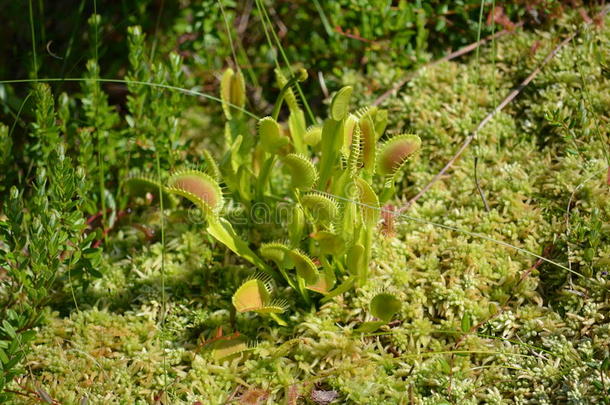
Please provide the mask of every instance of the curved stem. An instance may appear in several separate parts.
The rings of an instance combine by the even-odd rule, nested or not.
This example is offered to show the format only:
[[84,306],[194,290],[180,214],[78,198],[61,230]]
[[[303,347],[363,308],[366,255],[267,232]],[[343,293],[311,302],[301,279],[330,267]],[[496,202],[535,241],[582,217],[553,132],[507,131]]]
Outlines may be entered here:
[[299,78],[294,74],[282,88],[274,105],[274,108],[272,112],[272,118],[277,121],[281,107],[283,103],[285,95],[288,90],[293,85],[299,81]]

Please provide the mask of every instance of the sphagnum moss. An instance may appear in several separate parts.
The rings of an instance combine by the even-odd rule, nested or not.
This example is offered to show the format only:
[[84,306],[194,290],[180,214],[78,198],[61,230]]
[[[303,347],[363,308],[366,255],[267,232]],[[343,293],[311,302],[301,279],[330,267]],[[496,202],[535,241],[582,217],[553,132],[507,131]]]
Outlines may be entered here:
[[[236,326],[244,336],[258,339],[258,345],[242,358],[218,364],[207,350],[196,350],[200,337],[207,338],[220,326],[230,329],[230,297],[239,280],[212,256],[203,262],[190,263],[186,260],[201,249],[200,243],[175,243],[181,237],[178,231],[168,236],[167,278],[186,270],[207,282],[189,279],[171,295],[164,338],[172,342],[163,353],[153,321],[160,306],[142,298],[116,312],[85,307],[69,317],[55,319],[41,329],[35,350],[29,358],[30,374],[26,382],[41,383],[54,398],[71,403],[86,394],[92,403],[148,403],[158,391],[162,356],[166,356],[172,383],[167,394],[174,403],[222,403],[238,385],[267,390],[271,403],[281,402],[288,386],[296,383],[304,394],[315,385],[338,392],[342,403],[398,404],[411,396],[419,403],[536,403],[604,403],[610,384],[608,376],[608,260],[610,203],[600,140],[591,129],[597,125],[607,138],[607,125],[602,126],[610,80],[598,67],[598,55],[608,65],[607,54],[596,55],[585,45],[576,42],[563,50],[513,106],[496,117],[479,138],[479,175],[492,211],[484,212],[472,178],[472,155],[467,153],[451,172],[408,211],[410,215],[489,235],[566,263],[588,277],[578,277],[500,246],[455,232],[397,219],[396,238],[377,238],[373,251],[373,268],[369,283],[353,293],[327,302],[316,313],[292,312],[291,321],[300,324],[294,331],[277,327],[267,318],[238,318]],[[460,142],[492,106],[489,85],[493,74],[501,95],[539,60],[545,49],[532,53],[533,33],[519,33],[499,41],[495,67],[484,52],[479,66],[445,63],[428,69],[414,80],[410,88],[384,107],[405,113],[388,116],[390,128],[422,136],[423,153],[411,161],[409,173],[401,179],[407,196],[421,188],[452,154]],[[133,250],[132,260],[116,263],[112,271],[127,274],[126,279],[109,277],[96,281],[97,307],[112,305],[113,296],[102,293],[117,281],[136,288],[132,294],[153,297],[158,288],[159,269],[147,249]],[[353,329],[369,318],[368,305],[375,294],[389,288],[403,304],[391,325],[372,335],[354,334]],[[582,99],[575,62],[594,86],[589,89],[591,104]],[[469,335],[457,346],[466,312],[474,325],[483,322],[477,333]],[[610,28],[596,32],[599,49],[609,49]],[[127,232],[112,236],[128,249],[134,244]],[[348,75],[357,95],[368,81]],[[577,125],[556,125],[564,119],[576,120]],[[200,242],[196,231],[187,237]]]

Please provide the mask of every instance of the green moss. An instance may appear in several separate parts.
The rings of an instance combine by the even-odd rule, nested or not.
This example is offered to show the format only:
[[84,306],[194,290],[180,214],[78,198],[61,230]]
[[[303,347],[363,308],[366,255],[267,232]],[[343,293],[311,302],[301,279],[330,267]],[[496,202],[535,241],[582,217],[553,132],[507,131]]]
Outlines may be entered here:
[[[248,268],[217,246],[212,248],[201,225],[176,217],[167,238],[166,276],[168,305],[165,324],[161,327],[160,243],[143,241],[132,227],[123,227],[111,238],[115,251],[105,259],[110,272],[95,284],[91,296],[78,296],[79,308],[67,316],[55,316],[40,332],[34,351],[29,357],[26,384],[40,383],[55,399],[71,404],[86,394],[92,403],[148,403],[163,389],[166,372],[169,403],[223,403],[237,387],[265,389],[270,395],[269,403],[280,403],[287,387],[295,383],[306,397],[314,384],[338,391],[341,403],[399,404],[412,395],[420,404],[461,403],[600,403],[607,396],[600,375],[601,362],[609,357],[610,329],[607,318],[610,203],[602,148],[608,148],[608,126],[603,117],[609,107],[610,79],[598,66],[607,62],[610,29],[584,34],[560,53],[521,95],[480,133],[476,142],[444,177],[408,211],[409,215],[488,236],[567,264],[583,278],[547,263],[536,265],[536,258],[467,234],[399,218],[395,238],[379,236],[376,241],[371,282],[351,295],[342,296],[322,306],[317,313],[290,311],[289,327],[280,328],[264,318],[240,317],[232,329],[229,310],[232,291]],[[425,69],[388,104],[390,128],[420,135],[423,149],[410,163],[400,184],[408,199],[429,182],[488,111],[546,55],[552,45],[546,43],[532,55],[531,46],[538,37],[531,33],[518,33],[498,41],[495,67],[488,49],[484,51],[479,62],[444,63]],[[369,318],[368,307],[373,295],[389,289],[403,304],[393,323],[371,337],[353,333],[353,329]],[[228,335],[236,330],[258,345],[242,357],[218,364],[206,348],[197,349],[203,339],[211,338],[220,325]],[[385,67],[373,78],[345,75],[357,95],[370,83],[387,83],[390,68]],[[478,149],[479,177],[492,211],[486,213],[473,181],[473,156]],[[461,339],[463,314],[469,313],[479,332]],[[584,100],[579,66],[591,95]],[[566,119],[576,122],[572,127],[556,124]],[[280,298],[294,293],[287,290],[274,293]]]

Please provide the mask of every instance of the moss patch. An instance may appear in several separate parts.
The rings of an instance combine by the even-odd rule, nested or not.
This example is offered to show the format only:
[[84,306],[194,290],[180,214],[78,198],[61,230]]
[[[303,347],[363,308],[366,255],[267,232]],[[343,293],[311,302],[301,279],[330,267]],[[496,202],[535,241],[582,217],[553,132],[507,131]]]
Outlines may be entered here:
[[[607,112],[610,106],[610,78],[602,66],[610,65],[610,29],[585,31],[551,62],[517,100],[495,118],[446,176],[406,213],[411,216],[479,234],[525,249],[570,267],[571,272],[484,238],[403,218],[397,220],[395,237],[377,238],[372,282],[364,288],[323,305],[317,313],[296,312],[282,329],[253,314],[239,315],[233,328],[229,311],[231,295],[247,268],[219,247],[211,247],[202,226],[177,215],[170,218],[166,264],[166,314],[162,313],[159,241],[144,242],[133,229],[122,229],[112,236],[113,252],[106,258],[107,276],[96,283],[88,296],[76,296],[80,309],[64,308],[41,331],[27,365],[29,374],[22,384],[40,384],[57,400],[73,404],[86,395],[92,403],[152,403],[160,396],[168,403],[223,403],[228,399],[263,392],[269,403],[280,403],[293,385],[308,401],[312,388],[337,391],[341,403],[408,403],[410,397],[421,404],[460,403],[602,403],[610,388],[609,378],[602,380],[602,364],[608,363],[609,327],[608,319],[610,236],[610,203],[604,151],[609,149]],[[548,40],[534,52],[532,46],[539,36],[529,33],[518,33],[498,41],[495,63],[489,50],[467,63],[443,63],[424,70],[388,104],[390,127],[398,133],[417,133],[422,139],[422,151],[409,162],[401,183],[404,197],[414,196],[446,162],[473,128],[504,95],[537,65],[554,44]],[[392,291],[403,303],[396,321],[370,337],[357,334],[353,329],[368,319],[369,300],[380,291]],[[236,359],[217,363],[201,341],[212,338],[220,326],[226,335],[238,331],[257,346]],[[363,95],[368,84],[389,82],[388,67],[380,67],[378,77],[364,78],[347,71],[344,80]],[[491,211],[486,212],[474,185],[474,153],[478,156],[478,175]],[[558,32],[543,33],[543,37],[554,38]],[[154,213],[145,222],[157,224]]]

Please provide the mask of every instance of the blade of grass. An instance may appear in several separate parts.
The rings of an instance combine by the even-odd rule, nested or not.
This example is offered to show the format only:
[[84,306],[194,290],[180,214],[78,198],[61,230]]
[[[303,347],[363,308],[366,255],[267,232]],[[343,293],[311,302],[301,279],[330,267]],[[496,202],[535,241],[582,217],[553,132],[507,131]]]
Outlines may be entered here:
[[[486,211],[490,213],[490,208],[480,184],[478,174],[478,165],[480,150],[476,133],[473,138],[474,148],[474,177],[476,188],[480,196]],[[481,38],[481,30],[484,11],[485,4],[485,0],[481,0],[477,33],[477,42],[480,42]],[[478,84],[480,84],[480,47],[476,47],[476,75]],[[493,14],[495,11],[495,3],[492,9]],[[493,47],[493,41],[492,43],[492,49]],[[493,103],[495,106],[495,101]]]
[[220,8],[224,23],[232,54],[234,63],[237,68],[239,68],[239,64],[236,53],[235,48],[233,41],[232,35],[224,7],[222,3],[222,0],[217,0],[217,2]]
[[75,37],[80,24],[80,17],[84,10],[85,0],[81,0],[80,4],[78,8],[78,16],[79,18],[74,25],[68,43],[66,51],[64,55],[63,60],[60,76],[65,76],[68,61],[72,53]]
[[150,58],[151,62],[154,58],[154,54],[155,55],[158,42],[159,30],[161,19],[165,4],[165,0],[161,0],[160,5],[155,24],[154,33],[153,39],[151,47]]
[[36,39],[34,23],[33,14],[32,0],[29,0],[29,14],[31,33],[32,45],[33,69],[34,78],[38,78],[38,66],[36,50]]
[[[102,209],[102,229],[106,226],[107,217],[105,193],[105,183],[104,160],[102,154],[101,145],[103,141],[102,137],[103,132],[99,130],[97,123],[94,129],[96,133],[97,143],[97,148],[99,175],[99,190]],[[99,19],[101,18],[97,13],[97,0],[93,0],[93,6],[95,19],[94,20],[94,61],[99,67],[98,43],[99,25]],[[95,85],[96,100],[99,96],[99,87]],[[97,109],[98,107],[97,102],[95,106],[96,116],[98,116]],[[106,236],[102,235],[105,241]]]
[[[0,81],[0,84],[36,83],[37,82],[60,82],[64,81],[69,82],[74,82],[91,81],[105,83],[114,83],[129,84],[144,85],[174,91],[178,91],[188,95],[200,97],[223,104],[223,101],[219,98],[206,93],[170,85],[159,83],[141,81],[137,81],[121,79],[97,78],[41,78],[39,79],[24,79],[4,80]],[[258,120],[260,117],[253,113],[243,108],[228,102],[226,104],[235,109],[240,111],[254,119]]]
[[[229,40],[234,62],[236,67],[241,70],[241,67],[238,60],[236,50],[234,45],[233,38],[227,16],[223,5],[221,0],[217,0],[222,13],[226,31]],[[246,70],[251,81],[253,85],[257,88],[259,87],[258,79],[252,68],[252,65],[244,48],[238,36],[236,39],[240,53],[246,61],[247,66]],[[245,100],[249,103],[249,99]]]
[[319,2],[319,0],[313,0],[314,5],[316,9],[317,10],[323,25],[326,32],[329,37],[333,37],[334,36],[334,32],[332,28],[324,11]]
[[[270,47],[273,47],[273,43],[270,38],[268,33],[267,24],[276,44],[282,58],[292,75],[294,73],[292,67],[279,38],[273,28],[273,26],[262,0],[256,0],[256,4],[259,11],[265,32],[266,37]],[[298,82],[295,85],[295,86],[312,124],[316,123],[315,117],[305,97],[302,89]],[[276,57],[275,63],[279,70],[279,64]]]
[[20,106],[16,114],[14,113],[13,113],[12,109],[9,109],[9,111],[13,116],[14,117],[14,121],[9,132],[9,138],[11,138],[14,130],[18,122],[22,111],[25,105],[31,96],[33,92],[28,92],[27,96],[25,97]]
[[[165,292],[165,219],[163,202],[164,198],[159,198],[160,204],[161,226],[161,286],[162,304],[160,321],[161,339],[163,370],[163,383],[164,387],[163,389],[166,393],[168,384],[167,363],[166,356],[164,332],[167,304],[167,298]],[[163,191],[161,171],[159,145],[155,143],[156,167],[157,175],[157,179],[159,186],[159,196],[163,196],[164,189]]]

